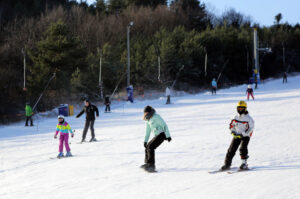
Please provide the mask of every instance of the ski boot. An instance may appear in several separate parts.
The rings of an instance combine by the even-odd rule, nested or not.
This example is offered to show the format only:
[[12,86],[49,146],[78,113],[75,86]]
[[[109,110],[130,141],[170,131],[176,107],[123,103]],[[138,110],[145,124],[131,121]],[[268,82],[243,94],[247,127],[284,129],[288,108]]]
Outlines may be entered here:
[[146,163],[142,165],[141,164],[140,168],[145,169],[148,167],[149,167],[150,164]]
[[72,155],[70,151],[68,151],[67,150],[66,157],[72,157]]
[[148,164],[147,168],[146,166],[145,169],[146,171],[151,172],[156,172],[156,168],[154,164]]
[[240,170],[249,170],[248,166],[247,161],[246,159],[242,159],[242,163],[239,169]]
[[56,157],[59,158],[63,158],[64,156],[63,152],[59,152],[58,156]]
[[96,138],[91,138],[89,142],[97,141]]
[[223,171],[230,170],[230,166],[226,165],[223,165],[220,169],[220,171]]
[[82,138],[81,143],[85,142],[85,139],[83,139]]

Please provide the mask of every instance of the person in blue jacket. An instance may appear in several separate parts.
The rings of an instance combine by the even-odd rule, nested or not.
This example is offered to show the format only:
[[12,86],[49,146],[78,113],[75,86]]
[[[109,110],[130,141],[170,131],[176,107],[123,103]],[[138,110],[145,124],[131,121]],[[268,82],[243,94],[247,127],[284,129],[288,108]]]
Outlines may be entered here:
[[217,82],[216,81],[214,77],[211,83],[212,89],[212,95],[215,94],[216,95],[217,86]]
[[[147,171],[151,172],[155,171],[155,149],[159,146],[167,139],[169,143],[172,140],[169,131],[168,127],[164,120],[161,117],[161,116],[156,113],[155,109],[150,106],[146,106],[144,109],[144,114],[143,118],[146,122],[146,133],[144,141],[145,153],[145,164],[140,167],[143,168]],[[148,142],[151,133],[155,134],[154,135],[154,136],[150,142]]]

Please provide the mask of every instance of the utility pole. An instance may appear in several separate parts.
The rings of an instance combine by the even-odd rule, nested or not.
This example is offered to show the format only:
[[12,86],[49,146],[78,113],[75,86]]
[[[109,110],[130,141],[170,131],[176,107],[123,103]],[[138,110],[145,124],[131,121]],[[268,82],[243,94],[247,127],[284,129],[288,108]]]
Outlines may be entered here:
[[26,54],[24,49],[22,47],[22,51],[21,49],[23,55],[23,59],[24,71],[24,81],[23,90],[26,91],[27,90],[26,87]]
[[98,48],[99,58],[99,68],[100,66],[99,71],[99,80],[100,94],[100,98],[103,99],[103,89],[102,74],[102,52],[101,48]]
[[132,20],[127,26],[127,87],[129,87],[130,83],[130,29],[133,25],[134,24]]

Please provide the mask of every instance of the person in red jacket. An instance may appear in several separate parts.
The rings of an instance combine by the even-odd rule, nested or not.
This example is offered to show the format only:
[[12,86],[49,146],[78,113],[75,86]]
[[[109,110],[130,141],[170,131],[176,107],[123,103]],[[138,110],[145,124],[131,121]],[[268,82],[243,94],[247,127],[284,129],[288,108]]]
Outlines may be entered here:
[[248,85],[247,92],[246,90],[247,95],[247,99],[249,102],[249,96],[251,96],[254,101],[253,90],[251,86],[252,85]]

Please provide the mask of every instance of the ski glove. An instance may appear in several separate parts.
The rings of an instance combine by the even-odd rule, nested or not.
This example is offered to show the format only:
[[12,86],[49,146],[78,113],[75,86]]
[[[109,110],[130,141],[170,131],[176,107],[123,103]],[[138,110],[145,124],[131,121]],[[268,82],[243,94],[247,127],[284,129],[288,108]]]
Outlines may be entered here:
[[54,135],[54,139],[58,138],[57,137],[57,135]]
[[238,132],[232,131],[231,132],[232,136],[236,139],[238,138],[242,138],[242,135],[238,134],[236,133]]
[[167,138],[168,142],[169,142],[173,139],[170,137]]
[[144,146],[146,149],[147,146],[147,142],[144,142]]

